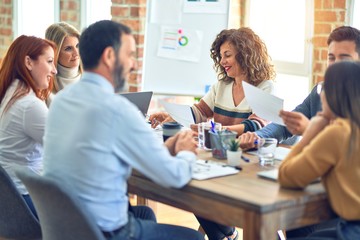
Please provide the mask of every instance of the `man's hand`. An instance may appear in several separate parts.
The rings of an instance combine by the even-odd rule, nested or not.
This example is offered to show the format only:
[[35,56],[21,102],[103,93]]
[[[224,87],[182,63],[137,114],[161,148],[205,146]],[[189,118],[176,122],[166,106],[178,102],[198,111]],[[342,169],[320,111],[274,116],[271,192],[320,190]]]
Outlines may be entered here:
[[255,132],[247,132],[243,134],[239,137],[240,146],[242,150],[246,150],[257,147],[256,143],[255,145],[255,140],[258,139],[260,139]]
[[175,147],[174,149],[175,155],[179,152],[185,150],[190,151],[196,154],[197,154],[196,150],[198,145],[196,140],[194,138],[197,134],[194,132],[190,130],[186,131],[181,131],[177,134],[175,135],[178,135],[177,139],[175,143]]
[[288,130],[294,135],[302,135],[307,127],[309,123],[309,119],[301,113],[299,112],[292,112],[281,110],[280,112],[280,116],[283,120]]
[[165,112],[160,112],[152,114],[151,114],[149,118],[150,124],[151,122],[151,127],[154,128],[161,124],[165,122],[174,122],[175,120],[171,118],[169,114]]

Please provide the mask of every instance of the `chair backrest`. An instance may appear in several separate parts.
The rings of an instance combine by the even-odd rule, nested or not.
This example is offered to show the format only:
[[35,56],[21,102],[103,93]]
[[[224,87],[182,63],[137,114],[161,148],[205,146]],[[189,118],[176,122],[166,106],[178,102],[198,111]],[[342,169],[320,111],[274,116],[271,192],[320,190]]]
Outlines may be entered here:
[[21,195],[16,188],[16,187],[12,180],[5,170],[0,165],[0,238],[13,239],[41,239],[41,230],[39,222],[34,216]]
[[18,169],[15,173],[25,185],[29,192],[38,214],[41,225],[43,238],[47,240],[64,240],[62,239],[73,240],[85,239],[88,240],[106,240],[98,226],[97,226],[93,217],[85,208],[80,201],[71,187],[65,184],[47,176],[40,176],[28,170]]

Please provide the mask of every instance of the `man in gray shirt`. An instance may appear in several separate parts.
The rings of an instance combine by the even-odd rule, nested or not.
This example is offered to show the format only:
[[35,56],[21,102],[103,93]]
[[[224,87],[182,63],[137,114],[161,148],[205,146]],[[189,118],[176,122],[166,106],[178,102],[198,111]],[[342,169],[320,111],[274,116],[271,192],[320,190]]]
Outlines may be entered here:
[[[255,132],[248,132],[241,135],[240,139],[241,147],[244,149],[248,149],[256,147],[254,143],[257,138],[275,138],[280,142],[289,144],[293,144],[298,136],[301,136],[309,122],[309,119],[316,115],[321,110],[321,106],[319,94],[317,92],[317,86],[315,86],[305,100],[292,111],[287,111],[281,110],[280,114],[286,127],[273,123],[272,123],[261,129]],[[333,30],[329,36],[327,41],[328,47],[328,54],[327,65],[329,66],[336,62],[346,60],[359,60],[360,52],[360,32],[358,29],[348,26],[342,26]]]

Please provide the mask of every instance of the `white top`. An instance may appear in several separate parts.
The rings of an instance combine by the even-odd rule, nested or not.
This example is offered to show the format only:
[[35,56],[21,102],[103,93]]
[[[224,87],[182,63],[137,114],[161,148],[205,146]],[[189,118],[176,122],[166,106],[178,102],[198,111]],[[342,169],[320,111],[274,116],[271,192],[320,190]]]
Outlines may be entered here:
[[[57,66],[57,70],[58,72],[56,76],[56,79],[53,80],[57,81],[59,88],[58,92],[59,91],[71,84],[76,82],[80,80],[81,74],[79,70],[79,67],[72,68],[68,68],[58,64]],[[55,95],[54,93],[50,93],[50,94],[47,101],[47,104],[49,107]]]
[[5,112],[3,111],[14,92],[19,81],[15,80],[8,90],[3,100],[0,105],[0,163],[10,176],[21,194],[28,194],[26,188],[14,174],[14,168],[18,166],[28,168],[39,174],[42,170],[42,159],[43,147],[42,147],[45,122],[47,117],[48,109],[45,102],[36,97],[35,93],[31,90],[27,95],[15,101],[11,107]]

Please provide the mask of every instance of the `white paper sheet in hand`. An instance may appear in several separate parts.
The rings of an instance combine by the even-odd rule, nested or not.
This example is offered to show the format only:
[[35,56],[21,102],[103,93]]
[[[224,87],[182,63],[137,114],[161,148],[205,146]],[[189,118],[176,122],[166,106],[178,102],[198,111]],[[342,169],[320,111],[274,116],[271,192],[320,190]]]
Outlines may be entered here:
[[285,100],[279,98],[264,91],[247,83],[243,81],[243,84],[246,101],[247,101],[251,108],[253,113],[254,113],[259,117],[277,124],[284,125],[284,124],[280,116],[279,118],[279,113],[283,108],[283,101]]
[[190,106],[186,105],[171,103],[164,101],[160,100],[160,104],[164,106],[166,112],[176,121],[181,124],[185,127],[190,128],[190,125],[195,123],[194,122],[194,121]]

